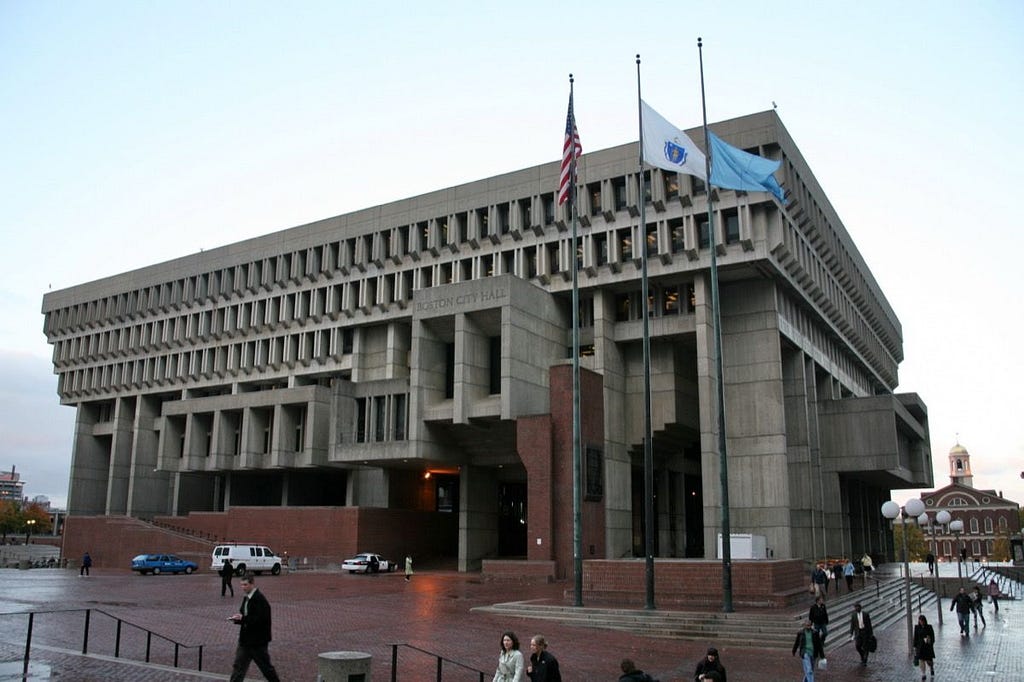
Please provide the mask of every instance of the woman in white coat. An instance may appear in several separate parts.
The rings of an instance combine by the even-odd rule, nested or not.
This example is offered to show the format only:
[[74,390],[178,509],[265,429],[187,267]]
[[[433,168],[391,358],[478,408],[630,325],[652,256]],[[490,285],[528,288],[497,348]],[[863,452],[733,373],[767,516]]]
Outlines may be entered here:
[[494,682],[522,682],[524,675],[524,660],[523,655],[519,648],[519,641],[515,633],[508,631],[502,634],[501,643],[501,649],[498,664],[494,678]]

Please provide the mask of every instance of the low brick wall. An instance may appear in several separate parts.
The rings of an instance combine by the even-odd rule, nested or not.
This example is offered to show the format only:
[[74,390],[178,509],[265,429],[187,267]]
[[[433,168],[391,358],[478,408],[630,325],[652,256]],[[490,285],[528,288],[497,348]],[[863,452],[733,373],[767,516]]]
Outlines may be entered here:
[[537,560],[482,560],[481,579],[487,582],[503,582],[524,584],[553,582],[555,578],[556,565],[555,561]]
[[[801,559],[771,561],[733,561],[731,572],[734,605],[753,607],[774,608],[792,605],[806,599],[807,575],[805,564]],[[722,563],[716,560],[686,559],[654,559],[654,582],[657,601],[663,606],[721,605],[722,583]],[[583,562],[583,580],[584,598],[615,604],[630,604],[643,603],[646,591],[646,564],[644,559],[624,559],[620,560],[588,560]]]

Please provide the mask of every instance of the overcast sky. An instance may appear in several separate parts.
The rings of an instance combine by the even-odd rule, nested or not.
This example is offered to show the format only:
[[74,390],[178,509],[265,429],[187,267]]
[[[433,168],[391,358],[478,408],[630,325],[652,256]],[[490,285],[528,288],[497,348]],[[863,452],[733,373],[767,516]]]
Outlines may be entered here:
[[[66,502],[74,410],[60,406],[40,309],[43,293],[307,222],[555,160],[561,152],[569,73],[576,74],[576,118],[585,152],[633,141],[637,138],[636,53],[641,53],[643,98],[680,128],[701,124],[697,36],[703,36],[708,117],[712,122],[776,107],[902,323],[905,354],[898,391],[919,393],[928,406],[936,486],[948,483],[947,451],[958,441],[969,449],[977,487],[993,488],[1024,504],[1024,421],[1021,417],[1024,243],[1016,193],[1024,189],[1024,47],[1024,2],[698,3],[520,2],[494,8],[478,2],[405,3],[273,2],[39,2],[0,0],[0,226],[4,256],[0,274],[0,470],[18,466],[29,496],[45,495],[60,506]],[[902,502],[912,491],[893,492]]]

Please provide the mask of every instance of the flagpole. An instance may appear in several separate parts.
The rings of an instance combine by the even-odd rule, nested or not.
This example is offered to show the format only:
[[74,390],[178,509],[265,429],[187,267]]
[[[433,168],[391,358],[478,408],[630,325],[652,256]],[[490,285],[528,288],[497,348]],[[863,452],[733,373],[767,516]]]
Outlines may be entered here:
[[702,51],[702,39],[698,36],[703,122],[706,151],[706,181],[707,213],[709,237],[712,320],[715,352],[718,444],[720,460],[721,533],[722,537],[722,564],[723,612],[730,613],[734,611],[733,604],[731,566],[731,541],[725,420],[724,378],[722,350],[721,318],[720,313],[715,234],[713,222],[711,175],[711,147],[707,121]]
[[640,235],[642,295],[641,309],[644,388],[644,423],[643,442],[644,492],[645,558],[646,609],[655,610],[654,581],[654,510],[653,457],[651,437],[652,424],[651,405],[650,348],[649,319],[649,296],[647,242],[645,211],[646,199],[644,178],[643,127],[643,116],[640,80],[640,55],[636,54],[639,131],[639,170],[638,177],[639,191],[638,202],[640,206]]
[[[574,606],[583,607],[582,592],[583,588],[582,571],[582,520],[581,516],[582,490],[581,418],[580,411],[579,304],[577,244],[578,203],[577,198],[577,170],[576,153],[573,149],[571,163],[571,185],[569,193],[571,219],[572,297],[572,356],[573,408],[573,529],[574,581]],[[574,76],[569,73],[570,91],[570,101],[572,101],[574,90]]]

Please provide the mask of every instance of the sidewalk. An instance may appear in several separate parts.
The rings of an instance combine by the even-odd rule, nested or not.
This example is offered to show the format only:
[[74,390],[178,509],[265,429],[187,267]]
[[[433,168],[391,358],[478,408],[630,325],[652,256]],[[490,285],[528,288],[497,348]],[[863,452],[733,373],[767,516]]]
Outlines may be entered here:
[[[273,605],[274,635],[270,654],[283,680],[313,682],[317,675],[317,653],[336,650],[364,651],[373,655],[373,678],[379,682],[390,680],[392,643],[404,643],[433,652],[493,676],[502,631],[515,630],[525,649],[530,635],[544,633],[567,681],[616,680],[619,660],[627,656],[662,682],[692,681],[693,667],[713,641],[699,642],[644,637],[628,633],[557,624],[545,621],[470,613],[470,607],[514,600],[560,601],[565,584],[516,586],[481,583],[478,575],[439,571],[419,573],[408,583],[398,574],[368,576],[321,572],[259,577],[256,583]],[[77,572],[49,569],[21,571],[0,569],[0,614],[44,609],[94,608],[189,644],[204,644],[203,675],[114,660],[112,628],[99,626],[104,619],[94,614],[87,657],[80,656],[83,617],[57,613],[35,618],[29,680],[177,682],[227,678],[238,631],[224,619],[237,610],[242,595],[236,584],[236,598],[219,597],[219,577],[206,571],[190,576],[136,576],[127,571],[95,572],[91,578],[78,578]],[[938,628],[934,604],[925,614],[936,629],[936,680],[1024,680],[1024,647],[1017,645],[1024,633],[1024,605],[1005,600],[998,615],[986,604],[987,625],[961,640],[948,600],[943,600],[945,624]],[[828,650],[829,668],[816,676],[817,680],[918,681],[920,673],[911,667],[904,620],[876,633],[880,647],[863,669],[845,631],[850,613],[833,613]],[[719,646],[731,682],[802,679],[801,663],[786,650]],[[27,617],[0,615],[0,680],[20,680]],[[435,680],[436,659],[408,648],[399,648],[399,681]],[[444,680],[475,682],[479,675],[445,663]],[[167,655],[154,644],[154,657],[166,663]],[[261,679],[254,667],[249,679]]]

